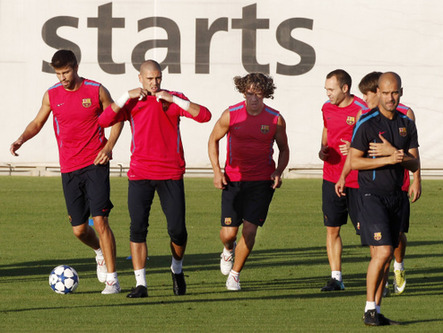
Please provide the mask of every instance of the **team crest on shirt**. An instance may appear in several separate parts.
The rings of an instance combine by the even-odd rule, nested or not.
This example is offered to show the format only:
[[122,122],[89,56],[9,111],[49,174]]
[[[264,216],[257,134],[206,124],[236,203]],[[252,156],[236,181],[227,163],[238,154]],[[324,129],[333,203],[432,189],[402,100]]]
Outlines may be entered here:
[[82,103],[83,107],[88,108],[90,107],[92,103],[91,104],[91,100],[90,98],[86,98],[82,100]]
[[260,129],[263,134],[264,134],[268,133],[270,128],[269,129],[269,125],[261,125],[261,129]]
[[355,123],[355,117],[351,116],[347,116],[346,123],[351,126],[352,125],[356,124]]
[[232,218],[230,217],[225,217],[224,223],[226,224],[224,225],[231,225],[232,221]]
[[379,241],[382,239],[382,235],[381,232],[376,232],[378,233],[374,233],[374,240]]
[[401,127],[400,126],[399,131],[400,136],[405,137],[407,135],[407,131],[405,127]]

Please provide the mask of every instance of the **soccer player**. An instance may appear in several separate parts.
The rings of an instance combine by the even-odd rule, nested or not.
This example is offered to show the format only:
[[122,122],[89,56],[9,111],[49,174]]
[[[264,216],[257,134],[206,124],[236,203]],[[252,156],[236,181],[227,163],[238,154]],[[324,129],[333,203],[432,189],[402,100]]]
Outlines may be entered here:
[[136,280],[136,287],[126,296],[130,298],[147,297],[146,267],[147,247],[146,241],[149,223],[149,215],[155,191],[159,196],[163,211],[166,216],[172,256],[171,272],[173,283],[173,291],[175,295],[184,295],[186,291],[186,285],[182,265],[188,236],[185,223],[185,202],[183,176],[185,172],[185,164],[183,148],[179,129],[180,117],[184,116],[201,123],[211,120],[211,114],[208,109],[190,101],[181,93],[161,89],[162,73],[160,64],[153,60],[148,60],[143,63],[140,68],[139,78],[142,88],[136,88],[127,92],[103,112],[99,119],[99,123],[106,127],[120,121],[130,120],[132,134],[131,157],[130,168],[128,172],[129,183],[128,194],[128,206],[131,220],[130,231],[130,245],[134,272]]
[[321,146],[319,154],[320,159],[324,161],[323,172],[322,199],[322,207],[327,234],[326,239],[327,254],[331,271],[331,278],[320,291],[333,291],[345,289],[342,274],[342,264],[341,260],[343,247],[340,232],[341,226],[347,223],[348,215],[351,219],[357,234],[359,234],[356,205],[358,187],[357,178],[357,171],[350,171],[350,164],[346,162],[352,134],[358,115],[367,109],[365,102],[359,98],[351,94],[352,81],[350,75],[342,69],[338,69],[331,72],[326,76],[325,89],[329,99],[322,108],[324,128],[322,133]]
[[[367,290],[364,323],[369,326],[392,325],[400,323],[388,319],[380,313],[382,295],[394,249],[398,244],[404,205],[402,189],[405,168],[414,172],[418,169],[420,164],[418,150],[417,130],[413,121],[401,113],[397,109],[402,91],[400,78],[396,73],[388,72],[380,76],[377,92],[379,100],[378,107],[362,115],[356,126],[351,145],[350,154],[350,161],[352,170],[359,170],[358,175],[359,191],[358,214],[361,225],[361,243],[370,247],[371,259],[367,271],[366,286]],[[382,156],[371,156],[371,142],[382,143],[388,141],[396,149],[388,155]]]
[[[214,174],[214,186],[222,191],[222,209],[220,238],[224,246],[220,262],[220,269],[223,275],[228,275],[226,283],[227,290],[240,291],[240,273],[254,245],[258,227],[263,225],[267,216],[269,206],[275,189],[281,186],[282,180],[282,174],[289,161],[289,148],[287,140],[285,121],[279,112],[264,104],[264,98],[273,98],[275,86],[271,77],[261,73],[251,73],[243,77],[235,76],[234,81],[237,90],[244,96],[245,100],[225,110],[215,125],[209,139],[208,146],[208,152]],[[219,141],[227,134],[227,155],[223,173],[219,161]],[[272,156],[274,141],[279,149],[278,161],[276,166]],[[241,240],[236,244],[237,232],[242,224]]]
[[[98,117],[106,107],[113,102],[108,90],[99,83],[78,76],[78,65],[77,60],[73,52],[68,50],[59,50],[53,55],[51,64],[59,81],[45,92],[40,109],[35,119],[30,122],[23,133],[11,146],[10,150],[13,155],[18,156],[16,152],[24,143],[39,133],[52,111],[54,129],[58,145],[61,175],[65,199],[70,222],[75,236],[96,252],[97,274],[99,281],[107,284],[101,294],[113,294],[121,292],[115,266],[116,252],[115,238],[109,225],[108,217],[113,206],[110,199],[109,163],[112,154],[112,150],[120,134],[123,124],[117,124],[112,128],[108,142],[105,137],[103,130],[98,123]],[[99,235],[98,239],[93,228],[89,226],[89,215],[92,215],[94,226]]]
[[[404,182],[402,187],[404,204],[402,206],[404,209],[404,213],[402,225],[400,232],[399,246],[394,249],[394,281],[393,285],[395,294],[400,294],[404,291],[406,284],[404,260],[407,242],[406,234],[409,228],[410,206],[409,197],[412,203],[417,201],[420,197],[421,193],[421,177],[420,168],[413,174],[413,182],[410,184],[409,170],[405,169],[405,175]],[[382,72],[371,72],[363,77],[359,84],[359,89],[363,95],[363,99],[367,102],[369,109],[375,108],[378,104],[377,90],[379,77],[381,76]],[[388,143],[375,143],[371,145],[371,156],[380,156],[389,154],[389,149],[395,149]],[[408,117],[415,122],[415,113],[408,107],[399,103],[397,110]],[[383,296],[389,295],[388,280],[386,280],[386,284]]]

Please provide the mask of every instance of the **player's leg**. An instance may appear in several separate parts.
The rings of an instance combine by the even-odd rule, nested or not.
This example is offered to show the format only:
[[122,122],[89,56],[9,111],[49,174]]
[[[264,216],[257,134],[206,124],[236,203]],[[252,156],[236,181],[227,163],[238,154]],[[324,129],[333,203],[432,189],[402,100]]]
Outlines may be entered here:
[[399,237],[399,243],[398,247],[394,251],[394,284],[393,282],[394,292],[399,295],[405,291],[406,283],[404,261],[406,251],[407,241],[406,233],[407,233],[409,228],[410,212],[410,204],[407,192],[402,192],[401,215],[401,227]]
[[238,210],[241,210],[241,203],[238,196],[240,192],[240,182],[230,182],[222,192],[222,205],[221,222],[220,239],[223,244],[223,250],[220,256],[220,270],[223,275],[228,275],[232,268],[234,260],[236,242],[239,226],[242,222]]
[[331,271],[331,277],[327,284],[320,291],[332,291],[345,289],[343,282],[342,275],[341,259],[342,255],[342,241],[340,233],[341,229],[341,226],[347,223],[348,211],[346,197],[338,197],[335,192],[335,184],[324,180],[322,187],[322,208],[324,216],[324,224],[326,227],[326,246],[328,259]]
[[86,193],[90,208],[95,230],[98,234],[100,242],[100,247],[103,253],[107,269],[106,280],[106,286],[102,293],[105,294],[112,294],[120,292],[120,288],[117,276],[116,267],[116,247],[114,235],[110,226],[108,216],[113,206],[110,200],[109,164],[104,165],[92,165],[84,169],[82,176],[84,181]]
[[173,291],[175,295],[184,295],[186,292],[186,284],[183,271],[183,261],[188,237],[185,220],[185,203],[184,184],[182,179],[180,180],[170,180],[158,181],[157,193],[158,192],[162,209],[166,217],[167,223],[168,233],[170,237],[171,259],[171,273],[173,284]]
[[243,205],[241,210],[243,219],[242,235],[235,249],[235,258],[233,266],[229,274],[226,283],[227,290],[240,290],[240,280],[239,276],[254,246],[258,227],[263,225],[267,217],[268,211],[274,192],[272,188],[272,182],[268,181],[253,181],[249,182],[243,182],[238,200]]
[[97,277],[99,281],[103,283],[106,282],[107,270],[103,252],[100,247],[100,242],[93,228],[89,226],[90,207],[87,199],[84,176],[85,170],[87,168],[68,173],[61,174],[65,200],[70,221],[74,235],[82,242],[94,250],[96,254],[97,272]]
[[151,207],[155,192],[155,188],[149,180],[141,180],[131,181],[130,179],[128,186],[128,207],[131,220],[130,225],[130,246],[133,268],[136,281],[136,285],[127,296],[129,298],[139,298],[148,296],[146,277],[146,260],[148,253],[146,240],[149,224],[149,216]]

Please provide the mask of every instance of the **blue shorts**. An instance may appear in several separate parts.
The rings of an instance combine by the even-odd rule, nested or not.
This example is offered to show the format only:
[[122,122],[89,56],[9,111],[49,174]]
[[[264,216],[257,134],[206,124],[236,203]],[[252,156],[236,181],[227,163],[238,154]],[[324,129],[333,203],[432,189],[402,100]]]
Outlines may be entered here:
[[180,180],[129,180],[128,193],[128,207],[131,219],[130,232],[130,241],[137,243],[146,242],[149,223],[149,216],[151,207],[155,192],[156,190],[159,197],[162,209],[166,217],[168,233],[172,242],[177,245],[181,246],[186,244],[187,240],[187,232],[185,222],[185,207],[184,184],[182,179]]
[[398,246],[399,238],[399,233],[401,229],[403,212],[404,197],[401,191],[383,195],[364,192],[360,189],[359,198],[359,219],[361,223],[361,241],[362,245],[379,246],[389,245],[395,248]]
[[339,227],[347,223],[348,217],[349,216],[358,236],[360,233],[360,224],[358,221],[358,189],[345,187],[345,196],[339,197],[335,191],[335,184],[329,181],[323,180],[322,189],[322,207],[325,226],[334,227]]
[[272,186],[274,182],[272,181],[242,181],[238,182],[229,182],[228,184],[222,192],[222,204],[221,225],[229,227],[237,227],[241,225],[244,220],[259,226],[263,226],[267,216],[268,211],[274,192]]
[[77,226],[88,222],[90,216],[103,216],[107,217],[113,207],[110,197],[109,164],[103,165],[91,165],[84,168],[67,173],[62,173],[62,182],[65,199],[69,217],[72,226]]

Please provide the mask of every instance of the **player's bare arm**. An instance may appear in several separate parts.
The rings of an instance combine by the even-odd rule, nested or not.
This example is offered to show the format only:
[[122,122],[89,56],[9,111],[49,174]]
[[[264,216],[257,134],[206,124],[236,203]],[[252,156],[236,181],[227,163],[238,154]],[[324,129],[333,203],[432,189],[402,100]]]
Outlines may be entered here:
[[219,159],[219,141],[228,133],[229,129],[230,118],[229,109],[225,110],[220,118],[215,125],[213,130],[210,135],[208,143],[208,153],[209,157],[212,167],[214,175],[213,183],[216,188],[221,189],[225,188],[227,182],[224,174],[221,169]]
[[329,148],[327,142],[327,128],[324,127],[322,132],[321,147],[320,151],[319,152],[319,157],[322,161],[326,161],[327,160],[329,156],[328,152]]
[[402,163],[405,156],[404,150],[396,150],[389,156],[381,157],[377,158],[367,157],[364,156],[365,152],[351,147],[350,152],[350,157],[351,169],[356,170],[369,170],[374,169],[388,165]]
[[402,166],[409,170],[413,172],[416,172],[420,167],[420,160],[418,150],[417,148],[413,148],[408,150],[409,151],[404,154],[404,157],[402,161]]
[[48,92],[45,92],[40,109],[36,116],[27,126],[25,130],[17,140],[11,144],[10,149],[11,155],[18,156],[16,152],[24,143],[39,133],[42,128],[46,122],[50,114],[51,110],[50,105],[49,96]]
[[286,123],[283,117],[280,115],[278,119],[276,132],[275,136],[275,140],[279,150],[279,155],[276,169],[271,176],[271,178],[274,182],[272,188],[275,189],[280,187],[282,183],[282,179],[281,176],[283,172],[287,166],[289,162],[290,151],[288,143],[287,135],[286,130]]
[[[123,122],[119,122],[112,126],[109,138],[106,144],[103,148],[97,155],[94,161],[95,165],[108,163],[112,156],[112,151],[118,139],[123,128]],[[99,90],[100,98],[100,102],[103,109],[107,108],[109,105],[114,104],[109,92],[105,87],[101,85]]]
[[162,99],[170,103],[174,103],[186,111],[190,113],[193,117],[197,117],[199,115],[200,111],[200,105],[173,95],[166,91],[162,90],[161,91],[154,93],[158,100]]

